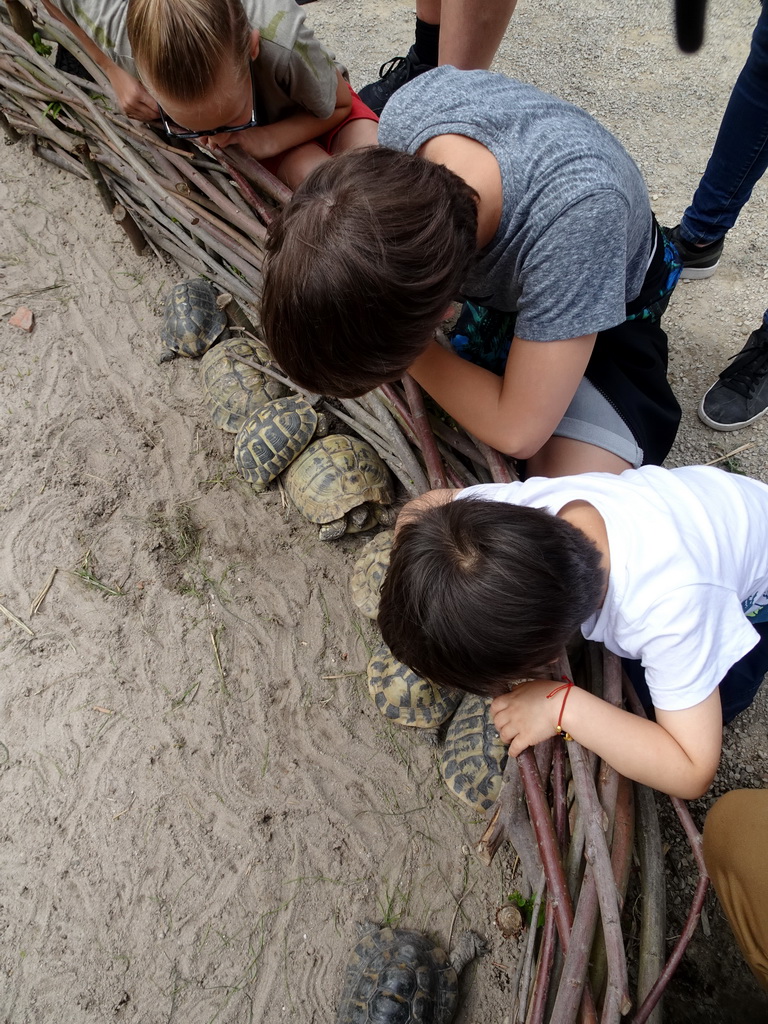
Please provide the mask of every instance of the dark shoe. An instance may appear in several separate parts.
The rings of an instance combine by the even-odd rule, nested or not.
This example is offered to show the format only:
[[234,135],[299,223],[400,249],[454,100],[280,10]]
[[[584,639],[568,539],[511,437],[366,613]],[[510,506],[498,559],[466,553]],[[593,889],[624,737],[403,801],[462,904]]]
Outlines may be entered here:
[[703,279],[711,277],[716,271],[724,246],[724,237],[712,243],[700,247],[686,242],[680,235],[680,225],[670,228],[664,228],[665,232],[677,248],[681,258],[683,269],[681,275],[681,279]]
[[363,87],[358,94],[361,100],[372,110],[379,115],[394,92],[409,81],[421,74],[433,69],[432,65],[419,63],[415,48],[412,46],[405,57],[396,57],[384,63],[380,68],[378,80]]
[[764,325],[751,334],[743,349],[719,375],[719,380],[705,393],[698,410],[698,415],[703,422],[716,430],[727,431],[738,429],[753,423],[768,410],[768,328]]

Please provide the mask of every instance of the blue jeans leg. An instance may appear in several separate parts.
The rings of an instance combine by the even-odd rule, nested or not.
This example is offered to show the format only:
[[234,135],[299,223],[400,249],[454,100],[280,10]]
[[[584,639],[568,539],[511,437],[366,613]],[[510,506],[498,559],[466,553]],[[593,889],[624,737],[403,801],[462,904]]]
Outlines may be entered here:
[[702,244],[717,241],[733,226],[742,208],[750,197],[754,186],[768,167],[768,7],[764,2],[752,39],[750,53],[732,91],[709,162],[691,203],[681,219],[681,236],[686,242]]
[[[729,669],[719,686],[724,724],[728,724],[736,715],[750,706],[764,678],[768,672],[768,622],[759,622],[752,625],[761,637],[758,644],[746,655]],[[655,717],[650,694],[645,681],[645,672],[640,662],[622,659],[624,669],[633,685],[644,708],[651,718]]]

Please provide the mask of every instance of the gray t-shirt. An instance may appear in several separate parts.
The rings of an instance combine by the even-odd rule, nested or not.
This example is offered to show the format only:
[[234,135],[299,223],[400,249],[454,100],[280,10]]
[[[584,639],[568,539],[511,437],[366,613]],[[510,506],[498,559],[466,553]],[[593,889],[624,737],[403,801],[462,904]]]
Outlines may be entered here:
[[[320,44],[306,24],[304,12],[293,0],[242,0],[250,26],[260,31],[260,51],[253,65],[257,92],[268,123],[274,123],[302,109],[321,119],[329,117],[335,108],[337,85],[336,67],[346,76],[346,70],[334,62],[334,55]],[[138,77],[127,34],[126,23],[128,0],[58,0],[58,5],[110,58],[113,62],[133,76]]]
[[503,190],[503,206],[499,227],[492,241],[484,248],[462,290],[465,296],[501,310],[518,312],[515,333],[526,340],[547,341],[577,337],[613,327],[626,320],[626,303],[638,297],[652,253],[653,223],[647,190],[640,172],[618,141],[582,109],[523,83],[486,71],[461,71],[446,65],[416,78],[393,95],[381,116],[379,144],[412,154],[435,136],[454,134],[470,137],[488,148],[500,165]]

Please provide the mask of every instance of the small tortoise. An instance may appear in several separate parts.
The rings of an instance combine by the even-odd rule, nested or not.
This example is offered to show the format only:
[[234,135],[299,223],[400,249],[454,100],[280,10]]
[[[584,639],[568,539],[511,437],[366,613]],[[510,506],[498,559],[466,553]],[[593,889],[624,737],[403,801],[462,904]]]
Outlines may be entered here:
[[440,726],[449,719],[461,702],[463,694],[456,690],[433,683],[420,677],[409,668],[394,657],[387,645],[382,644],[371,658],[367,671],[369,691],[379,711],[388,719],[402,726],[419,728],[421,736],[433,745],[437,745]]
[[297,508],[309,521],[320,525],[319,536],[320,540],[333,540],[348,532],[357,532],[370,528],[378,522],[384,525],[393,525],[394,513],[389,507],[393,499],[393,490],[388,470],[374,449],[366,442],[351,436],[332,434],[315,441],[292,463],[284,478],[285,489]]
[[352,599],[357,608],[370,619],[377,619],[381,586],[389,564],[394,535],[394,531],[386,530],[380,532],[365,545],[353,569],[350,585]]
[[269,401],[286,395],[289,391],[283,384],[252,366],[241,361],[240,357],[269,365],[270,357],[267,348],[257,340],[250,341],[243,338],[233,338],[217,345],[206,353],[201,362],[201,373],[206,403],[215,425],[230,433],[237,433],[246,419],[255,411]]
[[245,420],[237,435],[234,448],[235,463],[240,474],[258,490],[262,490],[284,470],[303,450],[311,439],[318,423],[318,416],[312,407],[304,400],[295,396],[286,396],[266,402]]
[[192,357],[202,356],[221,335],[227,324],[226,314],[217,304],[215,291],[209,282],[200,277],[175,284],[166,297],[164,308],[164,321],[161,331],[161,339],[166,347],[160,357],[160,363],[173,359],[177,355]]
[[336,1024],[449,1024],[455,1013],[458,999],[458,975],[467,963],[485,950],[485,945],[475,933],[469,931],[462,934],[450,957],[436,943],[420,932],[366,924],[360,927],[362,935],[348,962]]
[[500,792],[503,772],[507,758],[507,748],[497,734],[490,712],[491,699],[466,693],[446,733],[440,767],[443,778],[451,793],[475,810],[486,811],[496,800]]

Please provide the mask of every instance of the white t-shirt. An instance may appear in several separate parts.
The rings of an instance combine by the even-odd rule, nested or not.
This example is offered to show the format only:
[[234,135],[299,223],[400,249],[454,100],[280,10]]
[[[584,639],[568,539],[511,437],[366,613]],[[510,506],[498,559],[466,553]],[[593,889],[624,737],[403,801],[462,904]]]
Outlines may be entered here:
[[463,490],[458,497],[472,496],[558,512],[569,502],[582,499],[597,509],[606,525],[611,564],[607,593],[601,609],[580,627],[586,639],[603,642],[612,653],[642,661],[654,706],[662,710],[681,710],[697,705],[712,693],[729,669],[758,643],[759,636],[748,621],[768,605],[768,485],[710,467],[691,467],[669,470],[652,465],[618,474],[595,473],[559,478],[533,478],[521,483],[481,485]]

